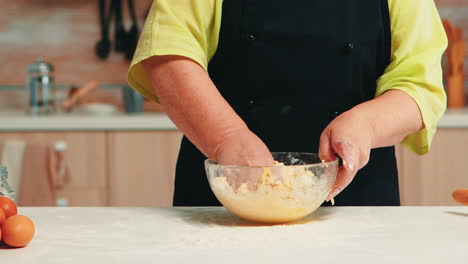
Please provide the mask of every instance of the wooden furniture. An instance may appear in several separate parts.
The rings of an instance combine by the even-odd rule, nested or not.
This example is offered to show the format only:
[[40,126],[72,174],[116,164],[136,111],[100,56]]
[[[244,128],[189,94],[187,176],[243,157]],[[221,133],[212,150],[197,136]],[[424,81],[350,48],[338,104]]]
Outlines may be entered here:
[[[59,192],[59,197],[66,198],[70,206],[170,206],[172,202],[174,173],[177,155],[182,134],[176,130],[161,130],[157,131],[123,131],[89,132],[0,132],[0,144],[7,139],[21,139],[27,142],[48,142],[52,143],[58,140],[63,140],[68,143],[67,158],[70,170],[71,183]],[[397,148],[397,155],[400,177],[400,188],[402,205],[456,205],[451,196],[453,190],[461,188],[468,188],[468,129],[438,129],[430,153],[423,156],[417,156],[401,146]]]
[[171,206],[174,184],[175,167],[181,138],[181,133],[177,131],[161,131],[157,132],[113,132],[108,134],[107,142],[108,146],[109,192],[109,204],[117,206]]
[[468,188],[468,129],[438,129],[433,141],[430,153],[423,156],[418,156],[403,147],[398,147],[397,154],[400,178],[400,189],[402,205],[428,205],[432,206],[441,205],[456,205],[452,198],[452,193],[455,189],[464,188]]
[[71,179],[69,184],[57,193],[57,197],[61,199],[71,206],[141,206],[145,205],[160,206],[168,206],[172,204],[173,182],[176,159],[178,152],[181,133],[177,131],[148,131],[146,132],[16,132],[0,133],[0,144],[8,139],[18,139],[29,143],[40,142],[44,144],[52,144],[56,141],[61,140],[65,141],[68,145],[66,156]]
[[18,139],[26,142],[26,148],[28,143],[52,144],[57,141],[61,140],[66,142],[68,146],[66,154],[67,162],[71,179],[68,185],[58,192],[57,195],[68,200],[69,205],[81,205],[79,206],[98,205],[100,206],[108,204],[107,191],[107,186],[108,182],[107,177],[106,137],[105,132],[20,132],[13,133],[0,133],[0,144],[8,139]]

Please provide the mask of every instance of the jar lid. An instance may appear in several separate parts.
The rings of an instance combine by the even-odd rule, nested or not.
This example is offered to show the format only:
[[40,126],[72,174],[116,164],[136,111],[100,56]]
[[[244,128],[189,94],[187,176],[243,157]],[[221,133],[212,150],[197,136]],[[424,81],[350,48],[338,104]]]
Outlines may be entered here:
[[39,57],[35,63],[29,65],[28,68],[28,72],[31,73],[49,73],[54,71],[53,66],[49,63],[45,62],[42,57]]

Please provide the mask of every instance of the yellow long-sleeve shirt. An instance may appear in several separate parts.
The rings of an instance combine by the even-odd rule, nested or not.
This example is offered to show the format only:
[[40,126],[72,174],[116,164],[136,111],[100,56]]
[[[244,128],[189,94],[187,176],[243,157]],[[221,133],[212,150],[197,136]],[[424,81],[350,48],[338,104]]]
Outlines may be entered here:
[[[443,87],[441,63],[441,57],[447,46],[447,39],[438,13],[433,0],[388,0],[390,14],[391,32],[391,62],[377,82],[377,86],[375,95],[378,96],[391,89],[397,89],[405,92],[412,97],[419,107],[425,127],[419,131],[408,136],[401,143],[417,154],[424,154],[428,152],[438,122],[446,108],[446,95]],[[221,24],[222,0],[159,0],[154,2],[145,24],[132,62],[127,76],[129,84],[143,95],[155,102],[159,102],[150,80],[141,65],[142,61],[152,56],[165,55],[178,55],[187,57],[197,62],[206,70],[210,60],[216,52]]]

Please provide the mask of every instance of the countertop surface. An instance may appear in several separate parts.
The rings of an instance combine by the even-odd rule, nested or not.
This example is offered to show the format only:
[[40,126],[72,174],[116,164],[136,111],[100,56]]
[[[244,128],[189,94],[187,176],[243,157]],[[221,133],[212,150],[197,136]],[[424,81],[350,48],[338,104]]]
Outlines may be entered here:
[[[132,130],[136,131],[143,130],[177,130],[176,126],[172,122],[165,113],[124,114],[122,113],[111,115],[96,116],[84,114],[62,114],[46,116],[34,116],[28,115],[23,112],[13,111],[0,111],[0,131],[81,131],[103,131],[126,130]],[[438,124],[438,128],[468,128],[468,108],[461,110],[448,110],[441,119]]]
[[468,207],[322,207],[300,222],[287,225],[266,226],[251,224],[232,215],[222,207],[200,208],[133,208],[117,207],[95,208],[91,207],[81,208],[28,208],[19,208],[19,213],[30,217],[36,224],[36,237],[27,247],[18,249],[0,249],[0,263],[136,263],[283,263],[431,263],[466,263],[468,256]]
[[34,116],[28,115],[23,112],[0,112],[0,131],[115,131],[128,130],[132,131],[151,130],[178,130],[174,124],[165,113],[126,114],[122,113],[117,114],[96,116],[84,114],[60,114],[45,116]]

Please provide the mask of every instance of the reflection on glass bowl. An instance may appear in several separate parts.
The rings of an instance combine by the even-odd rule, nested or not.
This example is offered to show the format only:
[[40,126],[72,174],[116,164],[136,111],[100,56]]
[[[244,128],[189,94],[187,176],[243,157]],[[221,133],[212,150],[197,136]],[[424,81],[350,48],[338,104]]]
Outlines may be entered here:
[[205,168],[211,188],[218,199],[228,210],[240,217],[252,221],[266,223],[285,223],[301,219],[316,210],[326,198],[336,178],[338,170],[338,160],[327,162],[322,162],[316,153],[280,152],[272,153],[275,160],[282,164],[269,167],[255,167],[220,165],[210,160],[205,160]]

